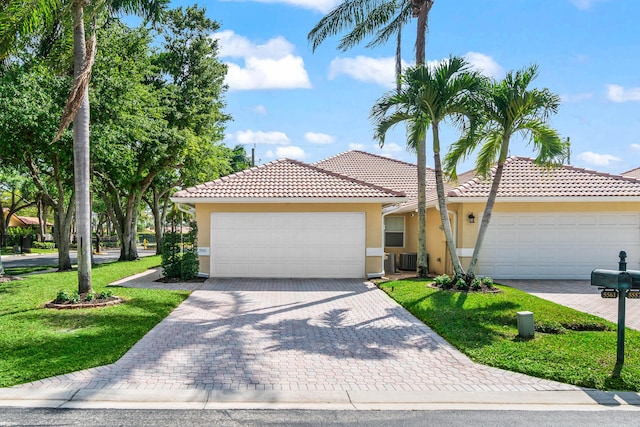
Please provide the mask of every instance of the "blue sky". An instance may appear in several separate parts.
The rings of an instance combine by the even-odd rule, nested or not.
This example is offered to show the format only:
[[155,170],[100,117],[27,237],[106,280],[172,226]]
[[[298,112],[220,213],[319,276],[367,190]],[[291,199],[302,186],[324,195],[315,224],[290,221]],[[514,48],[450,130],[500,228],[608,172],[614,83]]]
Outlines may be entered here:
[[[222,24],[215,36],[219,39],[220,59],[229,65],[227,110],[235,119],[228,124],[225,143],[230,146],[244,143],[249,153],[255,144],[257,162],[264,163],[284,156],[311,163],[350,149],[359,149],[415,163],[415,154],[405,150],[404,130],[401,126],[390,133],[383,149],[374,140],[369,113],[376,100],[393,86],[395,42],[376,49],[360,47],[344,52],[336,50],[338,38],[329,39],[313,53],[307,42],[307,33],[339,0],[215,0],[199,3],[206,7],[208,16]],[[427,46],[427,61],[438,61],[450,55],[463,55],[487,74],[500,78],[506,71],[537,63],[541,72],[533,86],[548,88],[562,97],[563,104],[551,123],[563,137],[570,137],[572,144],[571,165],[617,174],[640,166],[640,32],[637,28],[640,4],[637,0],[436,0],[431,12]],[[409,65],[414,58],[415,20],[403,35],[403,58]],[[518,139],[511,143],[511,155],[532,156],[531,149]],[[457,137],[452,129],[443,133],[443,145],[447,145]],[[172,6],[194,4],[189,1],[173,1]],[[472,162],[468,161],[459,170],[472,169]]]

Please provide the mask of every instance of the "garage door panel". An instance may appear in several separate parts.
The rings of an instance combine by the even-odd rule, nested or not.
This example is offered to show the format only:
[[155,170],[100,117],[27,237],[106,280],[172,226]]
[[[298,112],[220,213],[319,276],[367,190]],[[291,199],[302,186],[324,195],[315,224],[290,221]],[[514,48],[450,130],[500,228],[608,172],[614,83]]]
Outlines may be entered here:
[[533,215],[535,222],[531,223],[532,214],[523,214],[524,221],[513,220],[518,214],[495,213],[488,230],[480,257],[478,270],[479,274],[491,276],[495,278],[552,279],[588,279],[593,268],[617,268],[617,255],[620,250],[628,251],[628,269],[640,269],[640,213],[541,213]]
[[219,277],[363,277],[365,273],[364,265],[365,257],[365,213],[352,212],[348,213],[316,213],[212,213],[211,218],[211,276]]

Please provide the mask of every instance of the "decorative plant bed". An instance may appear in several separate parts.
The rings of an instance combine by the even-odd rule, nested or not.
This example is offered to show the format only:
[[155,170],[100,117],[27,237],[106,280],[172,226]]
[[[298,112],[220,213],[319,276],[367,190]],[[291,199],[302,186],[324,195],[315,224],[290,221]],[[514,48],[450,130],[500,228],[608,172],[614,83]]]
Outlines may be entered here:
[[119,304],[123,302],[122,298],[116,296],[112,296],[105,299],[96,299],[88,301],[82,299],[76,302],[69,301],[63,302],[55,302],[56,300],[49,302],[44,305],[45,308],[49,308],[61,310],[64,309],[72,309],[93,308],[110,306]]
[[105,290],[99,293],[84,293],[80,294],[76,291],[70,293],[64,290],[60,290],[56,298],[43,306],[46,308],[61,309],[70,309],[93,308],[109,306],[119,304],[123,302],[122,298],[113,295],[111,290]]

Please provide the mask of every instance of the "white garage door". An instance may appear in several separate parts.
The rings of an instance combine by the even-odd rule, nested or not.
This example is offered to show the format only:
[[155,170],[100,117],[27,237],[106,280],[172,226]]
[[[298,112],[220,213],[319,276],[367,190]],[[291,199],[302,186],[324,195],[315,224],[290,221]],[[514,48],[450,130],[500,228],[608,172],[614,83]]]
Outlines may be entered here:
[[493,213],[477,267],[480,274],[503,279],[589,279],[591,271],[596,268],[618,269],[618,253],[624,249],[627,253],[628,269],[640,269],[640,213],[515,213]]
[[360,278],[365,276],[365,213],[213,213],[211,219],[211,277],[263,277],[286,278]]

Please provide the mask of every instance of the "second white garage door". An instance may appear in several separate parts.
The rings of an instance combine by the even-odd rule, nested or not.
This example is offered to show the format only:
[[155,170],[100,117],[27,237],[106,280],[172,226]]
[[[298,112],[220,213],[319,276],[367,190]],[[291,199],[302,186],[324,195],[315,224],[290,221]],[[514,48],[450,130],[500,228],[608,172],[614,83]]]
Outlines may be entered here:
[[311,213],[212,213],[211,218],[211,277],[262,277],[285,278],[360,278],[365,276],[365,214],[361,212],[337,213],[315,212]]
[[478,274],[505,279],[589,279],[591,271],[596,268],[618,269],[618,251],[625,250],[628,255],[628,269],[640,269],[640,214],[636,213],[493,213],[478,264]]

